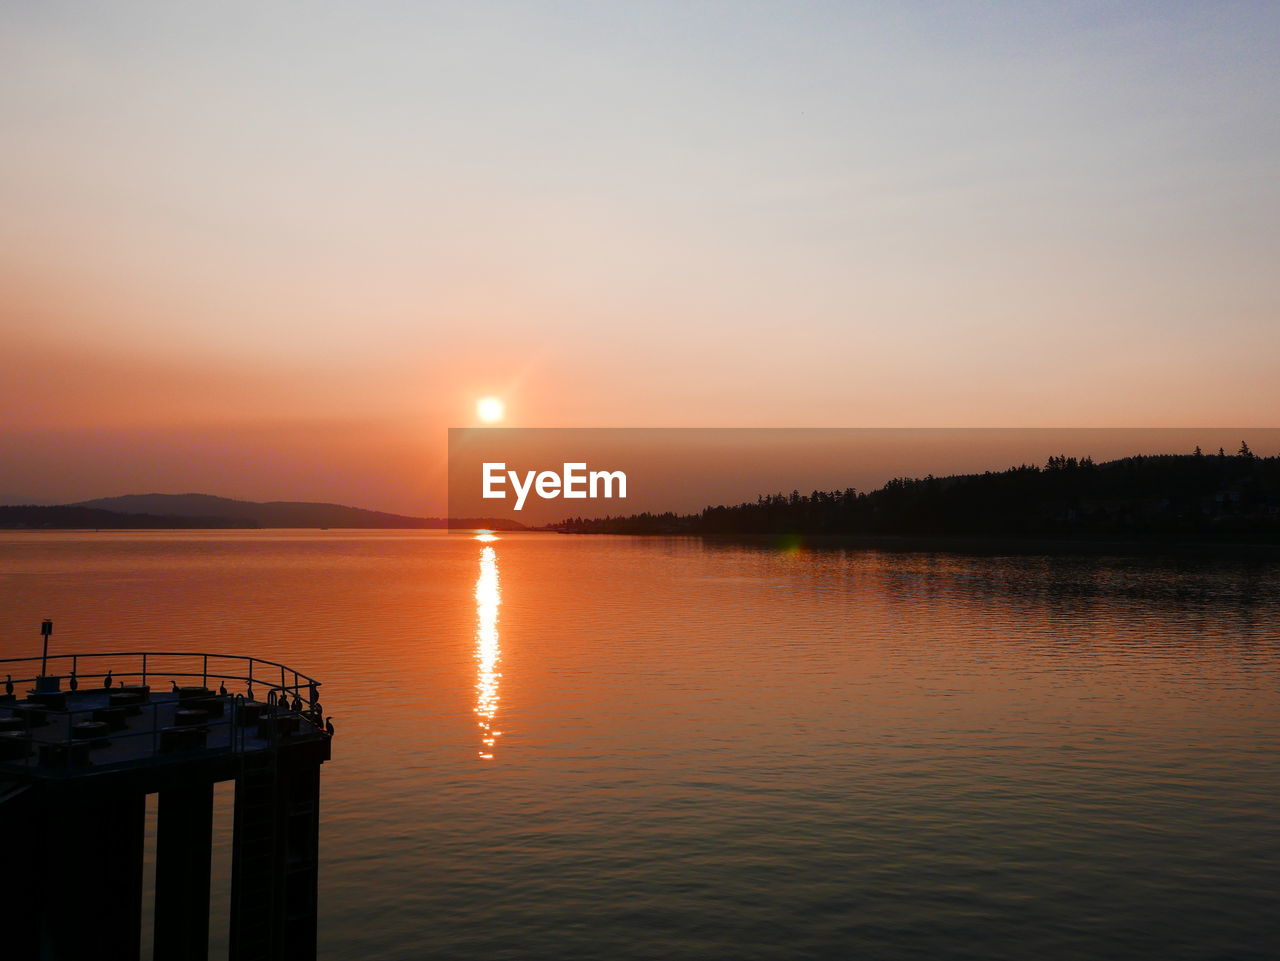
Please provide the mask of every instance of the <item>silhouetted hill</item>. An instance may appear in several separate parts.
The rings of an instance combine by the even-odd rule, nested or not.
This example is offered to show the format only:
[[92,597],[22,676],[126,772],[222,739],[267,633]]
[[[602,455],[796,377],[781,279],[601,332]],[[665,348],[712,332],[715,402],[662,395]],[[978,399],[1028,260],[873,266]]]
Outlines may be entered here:
[[166,516],[204,517],[249,520],[257,527],[272,528],[432,528],[445,526],[443,519],[413,517],[333,504],[302,502],[252,502],[204,494],[158,494],[152,493],[103,498],[81,502],[72,506],[96,508],[127,513],[151,514]]
[[0,506],[0,529],[172,529],[176,528],[217,529],[256,527],[254,523],[245,519],[204,517],[163,516],[141,513],[127,513],[75,506],[20,505],[16,506]]
[[[448,526],[446,519],[414,517],[333,504],[304,502],[255,502],[194,493],[190,494],[138,494],[96,499],[55,507],[24,506],[1,508],[0,527],[141,528],[348,528],[371,529],[434,529]],[[512,521],[487,518],[466,520],[466,525],[505,530],[523,530],[524,526]],[[463,522],[455,520],[454,527],[462,526]]]
[[754,503],[708,507],[696,515],[648,514],[599,519],[572,518],[551,527],[569,533],[800,534],[1053,538],[1185,539],[1280,543],[1280,457],[1259,458],[1243,446],[1239,454],[1135,456],[1097,465],[1089,458],[1051,457],[1044,467],[1026,465],[980,475],[895,479],[876,491],[864,493],[851,489],[760,496]]

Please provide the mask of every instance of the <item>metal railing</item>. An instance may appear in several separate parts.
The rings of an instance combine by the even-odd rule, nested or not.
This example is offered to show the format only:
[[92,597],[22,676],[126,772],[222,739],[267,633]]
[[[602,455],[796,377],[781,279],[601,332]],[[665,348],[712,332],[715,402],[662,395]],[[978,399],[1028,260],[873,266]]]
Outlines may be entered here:
[[[0,719],[17,718],[23,722],[0,735],[0,768],[37,768],[42,775],[67,776],[92,770],[168,762],[195,754],[234,753],[275,748],[282,737],[324,732],[325,724],[319,699],[320,681],[277,662],[243,655],[150,651],[142,652],[95,652],[0,659]],[[123,728],[89,731],[83,722],[105,716],[121,707],[133,720]],[[184,709],[205,710],[210,715],[182,725],[177,712]],[[131,692],[139,696],[111,704],[111,695]],[[152,692],[155,682],[169,682],[171,689]],[[47,673],[26,675],[26,670],[38,671],[43,663]]]

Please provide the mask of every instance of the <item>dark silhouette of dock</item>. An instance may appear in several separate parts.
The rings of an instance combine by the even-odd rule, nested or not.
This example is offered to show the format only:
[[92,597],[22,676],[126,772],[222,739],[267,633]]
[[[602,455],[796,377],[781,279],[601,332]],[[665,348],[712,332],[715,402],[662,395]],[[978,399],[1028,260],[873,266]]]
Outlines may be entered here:
[[0,883],[7,955],[36,959],[96,958],[105,961],[136,961],[140,953],[146,796],[158,794],[154,939],[154,957],[167,961],[207,959],[214,784],[235,782],[231,899],[230,959],[315,958],[320,765],[329,758],[333,726],[322,714],[318,681],[275,662],[234,655],[120,651],[0,660],[4,683],[0,699],[0,832],[6,841]]

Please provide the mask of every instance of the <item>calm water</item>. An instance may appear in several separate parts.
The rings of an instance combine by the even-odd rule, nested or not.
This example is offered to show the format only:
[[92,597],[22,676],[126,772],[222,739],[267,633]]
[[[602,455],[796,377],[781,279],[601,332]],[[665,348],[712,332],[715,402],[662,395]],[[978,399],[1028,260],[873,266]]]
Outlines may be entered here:
[[[991,558],[735,547],[684,540],[507,535],[494,542],[417,532],[0,534],[0,652],[8,656],[35,652],[41,616],[56,619],[55,649],[150,648],[255,653],[317,675],[339,731],[323,785],[321,957],[335,959],[1272,958],[1280,941],[1280,566],[1131,559]],[[227,792],[221,791],[216,914],[225,913]]]

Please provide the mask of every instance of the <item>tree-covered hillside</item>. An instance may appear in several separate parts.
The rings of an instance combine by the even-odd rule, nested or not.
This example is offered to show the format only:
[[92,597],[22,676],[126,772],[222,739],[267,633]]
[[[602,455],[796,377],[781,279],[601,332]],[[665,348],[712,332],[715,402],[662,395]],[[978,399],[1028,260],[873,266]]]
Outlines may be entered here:
[[755,502],[707,508],[693,515],[648,514],[598,519],[571,518],[552,528],[571,533],[811,534],[1044,537],[1054,538],[1194,536],[1211,539],[1280,540],[1280,457],[1258,457],[1243,443],[1238,453],[1138,456],[1097,464],[1088,457],[1051,456],[1044,466],[1022,465],[1004,471],[951,477],[897,478],[876,491],[837,490],[761,495]]

